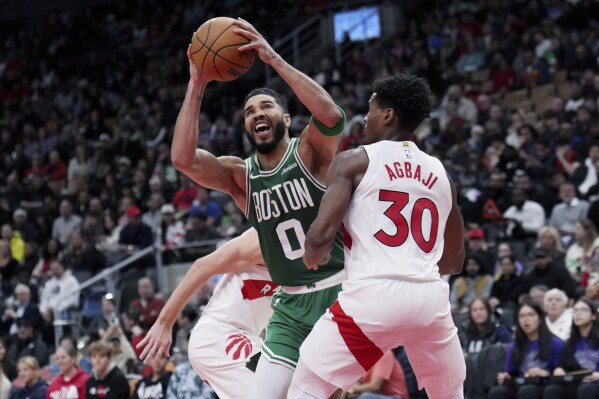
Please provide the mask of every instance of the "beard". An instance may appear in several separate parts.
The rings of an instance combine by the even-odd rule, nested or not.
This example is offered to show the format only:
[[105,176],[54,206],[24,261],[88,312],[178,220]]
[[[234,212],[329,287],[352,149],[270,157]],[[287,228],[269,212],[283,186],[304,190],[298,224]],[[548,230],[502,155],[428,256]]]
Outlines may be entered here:
[[258,153],[263,154],[268,154],[274,150],[285,135],[286,131],[284,121],[281,119],[275,124],[274,129],[274,135],[271,141],[258,144],[255,139],[251,133],[247,133],[248,140],[249,140],[252,146]]

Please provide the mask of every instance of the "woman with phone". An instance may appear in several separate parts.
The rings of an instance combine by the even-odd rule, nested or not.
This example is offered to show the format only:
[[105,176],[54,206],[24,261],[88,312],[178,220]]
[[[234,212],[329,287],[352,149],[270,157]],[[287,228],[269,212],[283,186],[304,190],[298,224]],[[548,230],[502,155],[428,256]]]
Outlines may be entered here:
[[558,366],[553,372],[554,377],[565,377],[549,385],[544,392],[543,399],[593,399],[597,398],[599,375],[599,329],[598,312],[591,302],[585,299],[580,299],[574,304],[572,327],[570,337],[561,353]]

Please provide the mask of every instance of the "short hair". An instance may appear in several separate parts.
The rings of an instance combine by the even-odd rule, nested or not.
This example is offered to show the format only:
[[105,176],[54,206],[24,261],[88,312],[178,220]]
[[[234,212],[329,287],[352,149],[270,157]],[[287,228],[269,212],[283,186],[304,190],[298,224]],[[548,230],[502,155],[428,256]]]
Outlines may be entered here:
[[18,291],[23,291],[30,295],[31,295],[31,291],[30,287],[26,284],[22,283],[18,283],[15,287],[14,291],[15,293]]
[[541,284],[537,284],[535,285],[534,285],[530,288],[529,293],[533,291],[534,290],[543,291],[541,292],[548,293],[546,292],[550,289],[545,285]]
[[376,93],[375,101],[383,108],[393,108],[398,117],[398,127],[403,130],[413,132],[432,111],[432,96],[430,88],[423,79],[413,75],[403,74],[397,74],[390,77],[383,78],[376,80],[373,84],[373,92]]
[[88,352],[90,357],[95,356],[93,355],[105,356],[110,358],[112,355],[112,349],[106,344],[102,342],[98,341],[96,341],[91,344]]
[[568,297],[565,293],[565,292],[557,288],[553,288],[546,291],[544,298],[544,305],[548,301],[548,297],[555,294],[559,296],[563,303],[566,305],[568,304]]
[[245,105],[250,98],[260,94],[267,95],[273,97],[276,103],[283,109],[284,113],[288,114],[289,112],[287,103],[283,97],[279,93],[272,89],[264,87],[254,89],[247,94],[244,100]]

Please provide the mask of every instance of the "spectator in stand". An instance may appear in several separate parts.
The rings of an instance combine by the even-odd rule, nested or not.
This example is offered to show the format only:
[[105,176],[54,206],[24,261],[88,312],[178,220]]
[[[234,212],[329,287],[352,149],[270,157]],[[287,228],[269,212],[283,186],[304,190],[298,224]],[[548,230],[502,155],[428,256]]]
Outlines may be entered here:
[[212,399],[214,392],[207,383],[202,380],[192,366],[188,359],[178,364],[172,374],[168,383],[166,399]]
[[478,227],[475,227],[470,229],[466,235],[467,237],[467,246],[466,251],[468,255],[472,255],[477,257],[481,264],[481,271],[488,272],[491,268],[494,263],[493,260],[493,256],[488,249],[487,244],[485,238],[485,234],[482,228]]
[[451,308],[453,313],[466,313],[472,301],[476,298],[489,298],[493,282],[492,276],[487,273],[481,261],[477,256],[471,255],[467,255],[465,259],[465,264],[463,274],[455,280],[451,289],[450,298]]
[[18,328],[16,338],[8,348],[6,356],[14,366],[17,362],[17,360],[25,356],[32,356],[36,358],[38,362],[42,367],[48,364],[50,352],[48,348],[39,335],[35,332],[31,323],[28,320],[22,319],[18,322]]
[[[17,271],[17,273],[22,270],[26,270],[30,275],[40,260],[40,252],[38,247],[35,242],[26,242],[25,247],[25,257],[20,267]],[[25,281],[29,283],[29,280]]]
[[58,259],[61,254],[62,246],[58,240],[54,239],[50,239],[44,246],[40,260],[34,268],[32,272],[33,277],[42,281],[46,281],[49,277],[50,271],[50,264],[54,261]]
[[531,258],[534,258],[534,250],[538,248],[542,248],[547,251],[552,260],[558,264],[565,266],[565,253],[559,232],[556,228],[549,226],[544,226],[539,230],[535,246],[531,252]]
[[576,222],[586,217],[587,212],[589,207],[589,203],[576,197],[576,193],[574,185],[569,182],[565,182],[560,187],[560,198],[562,202],[556,205],[551,212],[550,225],[559,231],[563,241],[567,244],[570,243],[575,233],[575,226]]
[[42,173],[48,177],[48,185],[57,196],[65,186],[67,175],[67,167],[61,158],[60,154],[57,150],[52,150],[49,154],[48,159],[48,163],[42,167]]
[[119,246],[120,250],[123,255],[129,256],[140,250],[152,245],[153,241],[153,236],[151,228],[141,221],[141,209],[136,205],[132,205],[127,208],[126,214],[129,219],[129,221],[120,232],[119,241]]
[[[495,279],[499,278],[501,275],[500,271],[501,267],[500,261],[502,257],[509,256],[515,256],[512,248],[509,242],[500,242],[497,246],[497,254],[496,256],[497,260],[494,266],[492,273],[495,277]],[[515,259],[516,274],[519,275],[524,271],[524,266],[519,260]]]
[[533,255],[534,257],[532,269],[523,276],[524,288],[527,291],[535,285],[544,285],[549,288],[558,288],[565,292],[571,298],[575,297],[577,285],[576,282],[567,270],[564,265],[557,262],[550,255],[548,251],[540,247],[534,250]]
[[572,324],[572,310],[567,308],[568,302],[568,298],[564,292],[556,288],[554,288],[547,291],[544,297],[544,304],[543,309],[546,314],[545,322],[552,333],[563,341],[565,341],[569,338]]
[[196,197],[191,208],[190,213],[199,211],[206,215],[206,223],[212,227],[216,227],[220,225],[221,218],[222,214],[222,210],[218,204],[214,201],[210,199],[208,190],[204,187],[198,186]]
[[62,262],[65,267],[70,270],[78,280],[83,281],[91,277],[101,271],[106,265],[106,259],[94,246],[90,246],[84,241],[80,230],[74,230],[70,237],[70,243],[62,255]]
[[67,243],[72,232],[80,227],[82,219],[77,215],[73,214],[72,205],[70,201],[65,199],[60,202],[59,211],[60,216],[54,220],[52,230],[52,237],[60,242],[64,247]]
[[[86,385],[89,375],[80,368],[76,364],[77,349],[70,346],[65,347],[59,346],[55,352],[55,362],[60,372],[51,382],[48,388],[46,397],[50,399],[55,398],[64,398],[65,396],[71,399],[82,399],[86,398]],[[64,394],[68,391],[68,395]]]
[[512,201],[513,205],[508,208],[503,214],[503,218],[507,223],[507,233],[510,238],[526,241],[532,238],[536,238],[539,229],[545,225],[545,213],[543,207],[538,203],[527,198],[527,194],[520,188],[514,188],[512,191]]
[[4,367],[4,361],[6,357],[6,345],[4,341],[0,337],[0,356],[4,358],[0,360],[2,360],[0,363],[0,399],[8,399],[10,394],[11,386],[11,382],[7,376]]
[[524,169],[533,181],[544,181],[555,172],[556,158],[554,152],[552,151],[550,139],[545,137],[539,137],[534,144],[534,152],[531,154],[524,157]]
[[113,214],[107,212],[102,219],[102,224],[103,230],[97,240],[96,249],[106,256],[108,266],[116,263],[116,259],[120,258],[119,247],[118,241],[120,236],[121,228],[117,223]]
[[171,377],[171,372],[166,371],[166,367],[168,359],[164,356],[152,365],[152,370],[151,374],[143,378],[137,385],[132,399],[157,399],[166,397],[168,384]]
[[67,177],[68,181],[67,186],[70,192],[76,192],[88,188],[88,184],[93,173],[94,165],[93,160],[89,159],[87,149],[84,145],[80,144],[75,147],[75,156],[71,158],[68,164]]
[[580,284],[582,287],[586,287],[584,297],[589,300],[595,300],[599,299],[599,247],[595,247],[593,250],[587,266],[581,275]]
[[562,341],[551,333],[547,327],[541,307],[532,302],[525,302],[518,309],[518,320],[515,338],[514,342],[508,347],[504,371],[498,373],[497,380],[499,385],[491,389],[488,399],[541,399],[545,387],[540,382],[528,381],[521,385],[508,385],[510,381],[517,377],[549,377],[557,366],[560,353],[564,345]]
[[348,128],[349,134],[343,138],[339,145],[339,152],[342,152],[346,150],[356,148],[365,143],[364,128],[363,117],[362,120],[350,121]]
[[523,280],[521,276],[517,274],[516,262],[513,254],[500,257],[499,262],[500,268],[494,282],[491,290],[489,302],[494,309],[498,307],[505,308],[516,309],[521,295],[525,293]]
[[132,346],[120,325],[113,323],[106,330],[100,341],[105,344],[109,345],[112,354],[111,358],[114,363],[122,372],[126,374],[130,372],[129,365],[134,364],[137,359],[137,357]]
[[176,190],[173,196],[172,203],[177,210],[182,210],[192,208],[194,199],[196,199],[199,186],[183,174],[179,174],[180,184],[180,188]]
[[6,297],[10,295],[12,287],[13,279],[19,266],[19,262],[12,256],[11,250],[9,242],[3,239],[0,239],[0,297]]
[[37,331],[42,327],[42,318],[38,306],[31,301],[31,291],[28,285],[20,283],[15,286],[14,293],[16,300],[12,307],[7,307],[4,312],[1,320],[2,336],[9,335],[13,335],[17,334],[18,328],[18,322],[21,320],[25,320],[32,325],[34,330]]
[[7,241],[9,245],[11,255],[16,261],[20,263],[24,259],[25,243],[23,239],[18,231],[14,231],[10,224],[5,224],[1,226],[0,235],[0,239]]
[[504,91],[508,90],[514,87],[516,83],[516,74],[510,64],[506,61],[505,57],[499,55],[494,62],[496,66],[492,74],[493,88],[493,92],[497,92]]
[[538,284],[532,286],[528,292],[528,296],[523,298],[520,302],[522,303],[525,300],[530,300],[538,305],[543,309],[544,303],[544,298],[546,293],[549,289],[548,287],[542,284]]
[[512,332],[504,325],[500,324],[499,321],[495,320],[492,311],[491,305],[487,300],[480,298],[476,298],[470,304],[468,312],[468,319],[458,327],[460,342],[465,353],[478,353],[483,349],[498,343],[512,343]]
[[89,326],[87,330],[91,337],[94,341],[104,337],[108,328],[114,324],[120,324],[120,321],[116,312],[116,307],[113,295],[109,293],[102,297],[101,302],[101,306],[102,314],[91,319]]
[[15,386],[10,393],[10,399],[46,399],[46,393],[49,385],[41,377],[41,372],[39,364],[35,357],[30,356],[26,356],[19,359],[17,365],[19,383],[23,386]]
[[88,248],[95,248],[96,244],[103,232],[103,226],[99,223],[102,219],[102,215],[98,216],[88,212],[84,215],[81,228],[79,231],[81,235],[83,240]]
[[138,280],[138,292],[139,298],[132,301],[129,307],[139,312],[139,320],[141,327],[147,331],[154,323],[156,320],[165,303],[163,300],[155,295],[154,285],[149,277],[143,277]]
[[109,346],[101,342],[95,342],[90,345],[89,354],[93,367],[93,371],[86,383],[86,399],[104,398],[107,399],[129,399],[129,384],[123,372],[112,362],[112,350]]
[[386,351],[383,355],[365,375],[361,381],[357,383],[347,391],[344,391],[341,396],[342,399],[348,398],[365,399],[388,399],[409,398],[409,392],[406,383],[406,378],[402,367],[392,351]]
[[62,262],[58,260],[53,260],[50,265],[50,272],[52,276],[45,284],[40,295],[40,303],[39,307],[42,317],[48,322],[61,319],[68,319],[68,312],[69,310],[78,308],[80,293],[75,291],[79,288],[79,283],[69,270],[66,270]]
[[133,175],[131,171],[131,159],[126,156],[122,156],[118,158],[117,165],[118,169],[116,174],[114,176],[115,183],[118,189],[130,188],[133,184]]
[[179,352],[187,352],[188,339],[197,319],[198,313],[194,308],[190,306],[186,306],[181,312],[176,321],[177,327],[177,331],[175,337],[174,344],[174,348],[178,348]]
[[157,234],[157,239],[160,245],[164,246],[166,248],[177,246],[183,243],[185,239],[185,229],[182,222],[175,219],[175,207],[171,204],[166,204],[161,207],[162,220],[160,228]]
[[13,213],[13,229],[18,232],[21,237],[26,243],[35,241],[36,235],[35,229],[33,225],[28,221],[28,216],[27,211],[22,208],[17,208]]
[[459,117],[468,124],[474,124],[477,120],[477,114],[478,112],[475,103],[470,99],[464,96],[462,88],[458,85],[451,85],[441,103],[441,127],[445,126],[449,120],[450,116],[450,113],[447,107],[454,106],[458,117]]
[[589,260],[595,247],[599,246],[599,238],[594,224],[589,219],[581,219],[575,223],[574,241],[567,250],[565,259],[565,263],[568,270],[578,281],[581,275],[589,266]]
[[[201,211],[199,209],[191,208],[188,217],[185,236],[185,242],[189,243],[223,238],[218,231],[207,223],[207,216]],[[184,251],[187,257],[193,259],[203,256],[213,251],[216,247],[215,245],[211,244],[206,246],[188,248]]]
[[569,173],[573,182],[577,183],[577,188],[581,195],[586,197],[588,194],[596,194],[596,188],[590,193],[591,189],[598,183],[597,166],[597,162],[599,162],[599,142],[591,142],[589,146],[588,153],[586,157],[582,163],[576,162],[567,165]]
[[148,210],[143,214],[142,218],[142,222],[147,225],[152,229],[152,232],[155,236],[161,224],[162,215],[160,211],[162,206],[163,202],[162,196],[158,193],[153,193],[149,195],[148,206]]
[[575,304],[573,309],[572,332],[560,356],[558,366],[553,372],[553,376],[563,376],[567,374],[583,370],[592,370],[592,374],[587,376],[580,382],[574,382],[566,384],[552,384],[547,387],[544,394],[544,399],[568,399],[572,398],[585,399],[596,399],[598,390],[597,381],[599,381],[599,323],[597,309],[589,300],[580,299]]
[[[87,374],[91,374],[92,370],[92,365],[91,361],[89,357],[83,355],[78,349],[76,340],[71,336],[67,335],[63,335],[59,340],[59,346],[66,348],[75,348],[76,353],[75,358],[76,366],[80,368]],[[51,376],[54,377],[58,375],[60,371],[56,364],[52,364],[50,367]]]

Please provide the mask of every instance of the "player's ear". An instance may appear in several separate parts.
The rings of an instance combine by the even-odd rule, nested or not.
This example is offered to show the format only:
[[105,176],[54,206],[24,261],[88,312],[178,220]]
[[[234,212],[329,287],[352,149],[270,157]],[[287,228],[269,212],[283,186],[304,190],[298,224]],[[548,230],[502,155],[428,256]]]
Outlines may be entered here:
[[284,123],[286,128],[289,128],[291,124],[291,115],[289,114],[285,114],[283,115]]
[[384,123],[387,124],[391,123],[395,116],[395,111],[393,108],[389,107],[384,109]]

